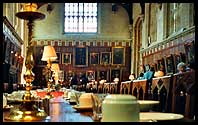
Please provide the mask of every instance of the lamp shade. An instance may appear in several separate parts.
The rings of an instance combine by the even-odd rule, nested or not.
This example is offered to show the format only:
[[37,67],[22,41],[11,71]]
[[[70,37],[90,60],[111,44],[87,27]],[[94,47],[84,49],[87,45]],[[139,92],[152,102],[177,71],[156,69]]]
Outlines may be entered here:
[[44,49],[43,54],[41,60],[44,61],[49,61],[47,60],[53,61],[57,59],[57,56],[55,50],[53,46],[51,46],[47,45],[49,46],[44,46]]
[[115,78],[114,81],[115,82],[119,82],[119,78]]
[[132,73],[129,77],[129,78],[131,81],[135,79],[134,75]]

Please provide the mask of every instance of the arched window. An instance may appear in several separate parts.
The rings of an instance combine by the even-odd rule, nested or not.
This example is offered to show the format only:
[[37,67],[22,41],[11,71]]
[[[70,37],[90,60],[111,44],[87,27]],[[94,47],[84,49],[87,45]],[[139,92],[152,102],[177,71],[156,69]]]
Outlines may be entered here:
[[65,7],[64,24],[64,32],[67,33],[96,33],[97,31],[97,22],[98,18],[97,11],[97,3],[65,3]]
[[168,34],[171,35],[173,33],[178,31],[179,29],[180,31],[180,24],[181,26],[179,11],[179,7],[180,3],[169,3],[168,6],[168,11],[167,15],[168,19],[168,28],[167,26],[168,30]]

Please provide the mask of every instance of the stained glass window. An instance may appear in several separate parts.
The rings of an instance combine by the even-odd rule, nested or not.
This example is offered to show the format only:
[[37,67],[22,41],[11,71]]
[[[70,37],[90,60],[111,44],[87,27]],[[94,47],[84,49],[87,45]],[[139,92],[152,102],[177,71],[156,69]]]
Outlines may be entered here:
[[64,32],[68,33],[82,33],[80,32],[89,33],[96,33],[97,31],[97,3],[65,3],[65,15],[64,20],[65,18],[64,25]]

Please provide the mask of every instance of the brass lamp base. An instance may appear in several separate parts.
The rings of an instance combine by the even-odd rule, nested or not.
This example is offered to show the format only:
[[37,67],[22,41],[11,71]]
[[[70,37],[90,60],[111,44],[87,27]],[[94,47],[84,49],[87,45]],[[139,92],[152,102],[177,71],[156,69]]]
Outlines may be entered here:
[[48,116],[45,112],[44,110],[40,110],[35,104],[35,101],[26,101],[26,102],[24,101],[22,105],[17,109],[15,109],[11,111],[9,116],[4,118],[6,119],[4,120],[17,121],[39,121],[46,120]]

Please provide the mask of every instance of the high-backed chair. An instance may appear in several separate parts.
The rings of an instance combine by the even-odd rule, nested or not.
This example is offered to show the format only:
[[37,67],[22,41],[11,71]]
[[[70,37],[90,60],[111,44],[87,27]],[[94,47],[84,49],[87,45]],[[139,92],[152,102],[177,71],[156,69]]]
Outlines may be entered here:
[[187,72],[176,74],[173,75],[173,81],[172,98],[172,112],[176,113],[180,113],[184,115],[187,118],[193,118],[195,114],[195,90],[196,92],[195,85],[195,73],[194,71],[191,71]]
[[172,77],[170,76],[163,76],[161,77],[153,78],[152,81],[151,90],[152,98],[153,100],[157,100],[160,101],[160,105],[157,106],[159,106],[158,110],[163,111],[161,112],[169,111],[168,108],[169,100],[168,96],[169,98],[169,95],[170,87],[172,83],[171,81]]
[[97,87],[97,93],[103,93],[103,83],[99,83]]
[[120,94],[131,94],[131,85],[132,81],[123,81],[122,83],[121,81],[120,90]]
[[117,92],[118,84],[113,82],[111,82],[109,86],[110,88],[110,94],[117,94]]
[[109,83],[104,83],[103,88],[103,93],[110,93],[110,83],[108,82]]
[[[147,88],[147,80],[145,79],[141,80],[133,80],[132,87],[132,95],[134,95],[138,98],[136,99],[143,99],[144,101],[147,91],[148,91]],[[141,91],[142,89],[142,93]]]

